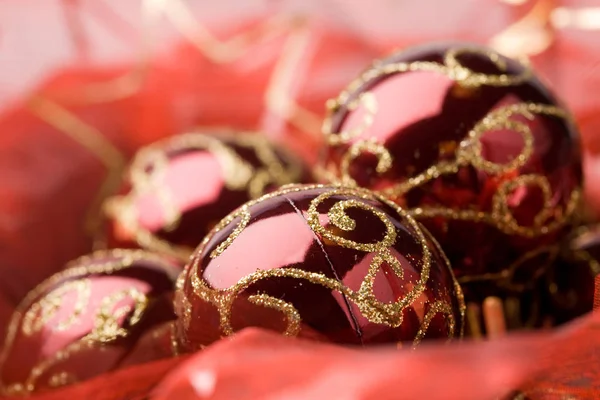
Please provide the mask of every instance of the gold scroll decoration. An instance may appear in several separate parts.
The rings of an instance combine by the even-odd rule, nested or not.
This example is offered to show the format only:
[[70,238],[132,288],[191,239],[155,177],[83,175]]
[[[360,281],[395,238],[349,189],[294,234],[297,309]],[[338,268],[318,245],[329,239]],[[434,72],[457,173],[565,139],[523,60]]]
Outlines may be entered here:
[[[491,225],[506,234],[533,237],[550,233],[562,228],[574,216],[581,199],[581,189],[577,188],[572,191],[563,209],[558,213],[553,203],[553,195],[548,178],[538,174],[520,175],[510,179],[508,174],[526,165],[534,151],[534,138],[530,126],[514,117],[532,120],[538,115],[564,119],[571,124],[571,116],[564,109],[551,105],[532,103],[517,103],[493,109],[473,127],[456,147],[453,161],[440,161],[422,172],[380,192],[384,196],[395,198],[401,197],[410,191],[442,176],[456,174],[460,168],[469,166],[478,171],[504,178],[492,199],[492,210],[488,212],[471,209],[453,209],[445,207],[415,207],[408,212],[417,219],[434,217],[481,222]],[[350,165],[361,153],[372,153],[378,158],[377,173],[383,174],[392,168],[393,156],[383,145],[372,138],[360,139],[373,123],[378,107],[376,99],[371,92],[367,91],[355,96],[356,91],[378,78],[393,74],[411,71],[429,71],[443,74],[464,87],[494,86],[500,87],[520,84],[531,76],[531,70],[523,65],[523,71],[517,75],[502,73],[491,75],[475,72],[460,64],[459,58],[461,54],[477,54],[485,56],[501,71],[506,71],[505,61],[496,52],[474,48],[455,48],[447,51],[443,64],[432,62],[391,63],[387,64],[377,62],[354,81],[335,99],[328,102],[329,114],[324,122],[323,131],[327,143],[331,146],[347,145],[348,148],[341,158],[339,178],[328,176],[331,181],[341,181],[344,185],[357,186],[356,182],[350,175]],[[520,135],[524,144],[520,153],[507,163],[501,164],[486,160],[482,155],[482,136],[488,132],[501,129],[508,129]],[[536,187],[542,192],[544,204],[537,214],[532,226],[521,226],[512,214],[508,202],[509,195],[516,189],[525,186]],[[344,105],[351,112],[360,107],[365,111],[363,120],[354,128],[337,132],[332,131],[332,115]]]
[[[283,162],[272,145],[262,135],[246,132],[236,132],[235,134],[217,137],[199,133],[190,133],[174,136],[141,149],[133,160],[129,170],[131,189],[127,195],[110,198],[105,204],[105,212],[133,234],[137,243],[144,248],[159,251],[187,261],[192,252],[189,248],[172,244],[140,225],[136,205],[137,198],[152,193],[158,200],[165,218],[165,230],[170,231],[176,229],[182,216],[181,210],[177,208],[172,195],[164,183],[164,178],[168,165],[170,152],[189,150],[207,151],[214,155],[220,166],[226,189],[237,191],[246,191],[249,198],[255,198],[261,196],[268,185],[273,184],[278,186],[298,180],[302,176],[303,166],[291,155],[280,149],[280,153],[284,158]],[[252,150],[262,165],[257,168],[240,157],[235,148],[227,143]]]
[[[94,315],[93,328],[84,336],[34,365],[25,381],[8,383],[3,380],[3,371],[12,368],[6,363],[18,334],[29,337],[44,330],[65,331],[81,322],[81,318],[89,305],[92,290],[91,281],[86,277],[96,274],[111,274],[127,268],[139,261],[151,262],[163,266],[174,275],[175,271],[174,267],[168,265],[158,256],[139,250],[112,250],[96,252],[89,256],[82,257],[69,264],[66,269],[52,276],[32,290],[17,307],[11,318],[0,356],[0,395],[21,395],[33,392],[36,388],[40,378],[52,368],[63,363],[76,354],[87,349],[97,348],[103,344],[111,343],[120,338],[126,337],[128,333],[123,324],[134,326],[139,322],[148,304],[148,300],[145,294],[134,288],[125,288],[109,294],[102,299]],[[74,371],[59,371],[50,376],[46,384],[52,387],[61,386],[78,381]],[[65,306],[67,300],[73,303],[73,312],[59,321],[53,321],[61,307]],[[130,300],[132,305],[121,305],[123,300]]]
[[[247,289],[260,280],[274,278],[294,278],[325,287],[341,294],[357,306],[364,317],[374,323],[397,327],[403,323],[403,310],[410,306],[423,292],[428,281],[432,260],[432,255],[421,227],[408,213],[389,200],[375,193],[357,188],[347,188],[336,186],[304,185],[286,187],[247,204],[227,219],[228,224],[238,221],[234,230],[217,249],[222,248],[219,252],[211,251],[210,258],[216,258],[229,247],[242,232],[249,218],[253,205],[271,198],[307,189],[326,188],[329,189],[312,200],[307,213],[307,221],[312,231],[335,245],[373,254],[369,269],[358,291],[352,290],[339,281],[318,273],[310,272],[297,268],[283,268],[257,271],[240,279],[235,285],[224,289],[212,289],[199,275],[201,256],[195,257],[180,277],[177,292],[178,309],[186,327],[191,322],[192,304],[184,293],[185,279],[189,279],[194,294],[202,300],[215,306],[219,312],[221,332],[225,335],[231,335],[234,331],[230,321],[234,301]],[[397,240],[397,232],[389,216],[374,207],[368,202],[380,202],[392,207],[415,235],[422,249],[421,270],[419,279],[405,296],[392,303],[381,303],[373,292],[373,282],[382,264],[387,264],[398,278],[402,279],[403,271],[399,261],[390,250]],[[350,198],[336,202],[328,211],[330,223],[343,231],[353,231],[358,223],[347,215],[346,210],[350,208],[358,208],[373,214],[385,225],[384,238],[375,243],[359,243],[340,236],[320,224],[318,207],[325,201],[335,196],[345,196]],[[301,315],[292,304],[264,293],[248,296],[251,303],[280,311],[287,321],[284,335],[295,336],[301,331]],[[437,313],[442,314],[447,319],[449,340],[454,337],[456,330],[456,320],[450,305],[442,300],[431,305],[412,344],[416,347],[426,334],[430,322]],[[227,224],[220,224],[205,239],[195,254],[201,255],[210,239]],[[455,280],[454,289],[459,301],[462,322],[465,308],[461,288]],[[462,337],[462,325],[459,329]]]

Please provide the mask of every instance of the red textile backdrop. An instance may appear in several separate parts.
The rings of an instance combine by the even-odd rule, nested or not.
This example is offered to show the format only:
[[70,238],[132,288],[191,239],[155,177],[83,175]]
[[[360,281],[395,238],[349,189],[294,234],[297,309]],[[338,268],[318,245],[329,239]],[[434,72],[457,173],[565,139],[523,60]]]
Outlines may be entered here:
[[[395,48],[430,40],[467,40],[487,44],[509,55],[528,57],[573,111],[581,128],[585,154],[586,192],[592,211],[600,211],[600,45],[600,8],[596,0],[509,0],[392,2],[385,0],[354,2],[337,0],[251,1],[162,1],[6,0],[0,3],[0,197],[0,327],[3,332],[12,308],[36,284],[75,257],[91,250],[99,229],[98,210],[102,199],[115,188],[126,160],[139,145],[197,126],[225,126],[262,130],[272,138],[285,143],[313,161],[325,102],[374,59]],[[277,338],[265,333],[249,332],[193,357],[162,382],[152,398],[193,398],[192,393],[212,388],[205,398],[310,398],[316,397],[355,398],[434,398],[435,393],[454,393],[454,399],[495,398],[511,387],[531,387],[531,398],[560,398],[568,388],[578,398],[591,398],[599,388],[597,316],[590,317],[556,333],[405,354],[389,351],[362,352]],[[179,360],[169,360],[108,375],[45,397],[54,398],[81,397],[110,386],[102,395],[105,399],[145,398],[147,391]]]

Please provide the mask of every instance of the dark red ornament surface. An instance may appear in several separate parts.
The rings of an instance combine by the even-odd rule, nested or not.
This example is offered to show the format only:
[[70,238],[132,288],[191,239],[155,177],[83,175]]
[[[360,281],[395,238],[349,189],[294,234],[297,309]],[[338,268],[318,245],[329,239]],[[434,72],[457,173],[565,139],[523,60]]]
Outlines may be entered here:
[[308,170],[298,159],[283,149],[271,143],[262,135],[237,132],[228,134],[213,135],[198,133],[177,135],[144,148],[138,152],[127,173],[128,178],[122,191],[123,195],[110,199],[105,207],[110,220],[108,238],[108,247],[140,247],[167,253],[187,260],[192,251],[215,224],[230,212],[247,201],[284,184],[310,181]]
[[458,337],[462,331],[462,294],[442,253],[426,231],[392,203],[368,191],[343,188],[299,185],[286,188],[243,206],[223,220],[196,251],[191,262],[179,279],[176,293],[177,335],[184,349],[194,349],[209,344],[245,327],[261,327],[289,335],[347,344],[365,345],[386,342],[411,342],[416,346],[422,339]]
[[575,212],[582,182],[578,136],[568,114],[528,67],[484,48],[465,44],[436,44],[413,48],[376,62],[330,104],[330,113],[323,128],[328,145],[324,152],[324,177],[380,191],[410,210],[434,235],[448,256],[468,298],[480,299],[484,296],[509,292],[518,294],[542,273],[525,261],[532,253],[554,244]]
[[550,289],[548,295],[550,312],[557,323],[563,323],[592,311],[594,305],[595,279],[600,273],[600,225],[583,226],[574,231],[565,246],[558,259],[546,276],[547,280],[546,284]]
[[173,355],[172,339],[172,322],[175,317],[172,305],[172,292],[175,279],[181,269],[178,264],[166,258],[138,250],[114,250],[97,252],[74,261],[64,270],[49,278],[29,293],[17,308],[10,322],[0,358],[0,394],[24,394],[81,381],[117,368]]

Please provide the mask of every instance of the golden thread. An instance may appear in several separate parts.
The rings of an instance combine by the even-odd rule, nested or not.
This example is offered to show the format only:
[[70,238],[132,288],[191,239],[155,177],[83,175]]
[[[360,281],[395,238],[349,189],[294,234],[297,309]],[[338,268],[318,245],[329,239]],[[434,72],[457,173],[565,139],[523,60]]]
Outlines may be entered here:
[[[475,275],[466,275],[458,278],[458,282],[463,285],[475,282],[495,281],[497,285],[511,291],[523,291],[525,287],[532,284],[546,272],[554,262],[558,256],[560,249],[560,245],[553,245],[549,246],[542,246],[527,252],[521,256],[502,271],[495,273],[487,273]],[[515,282],[514,278],[521,268],[532,260],[543,255],[547,255],[546,262],[536,267],[531,279],[527,282],[521,283]]]
[[[87,276],[97,274],[112,274],[127,268],[140,261],[149,262],[160,267],[174,279],[178,272],[176,267],[157,255],[140,250],[131,250],[117,249],[115,250],[102,250],[79,258],[69,263],[63,271],[55,274],[41,283],[26,295],[16,308],[11,317],[0,355],[0,393],[4,395],[25,394],[34,390],[37,379],[52,366],[67,359],[74,353],[96,345],[95,339],[109,340],[107,333],[116,331],[109,326],[112,322],[111,317],[107,316],[111,305],[108,300],[103,301],[95,322],[95,328],[90,334],[60,350],[48,359],[43,360],[33,367],[26,382],[6,384],[2,378],[7,359],[13,346],[20,326],[26,336],[40,331],[56,312],[69,292],[75,290],[78,294],[73,314],[65,320],[58,323],[58,327],[67,329],[69,325],[77,322],[74,318],[80,317],[84,310],[80,308],[85,299],[89,299]],[[49,377],[49,386],[56,386],[62,382],[71,383],[75,376],[66,372],[60,372]],[[129,322],[131,326],[137,323],[145,305],[138,293],[133,293],[136,304],[133,317]],[[70,290],[63,290],[61,286],[49,292],[51,288],[68,280],[65,284]],[[49,318],[39,312],[52,314]],[[122,316],[125,311],[122,308],[119,312]],[[44,293],[48,294],[39,299]]]
[[[173,230],[178,226],[182,215],[174,202],[173,196],[164,183],[164,178],[168,165],[169,153],[187,150],[207,151],[214,155],[221,168],[226,189],[237,191],[247,190],[250,199],[262,195],[268,184],[281,185],[299,180],[303,172],[302,166],[296,158],[282,150],[280,159],[275,149],[265,137],[251,132],[238,132],[234,135],[223,135],[219,138],[196,132],[174,136],[155,143],[140,150],[136,155],[128,171],[131,184],[131,191],[123,196],[116,196],[107,200],[104,210],[107,215],[113,218],[129,232],[133,234],[136,241],[141,247],[165,253],[185,261],[189,259],[193,249],[182,246],[174,245],[140,225],[136,204],[137,199],[148,194],[156,195],[165,217],[165,230]],[[256,168],[242,158],[229,143],[252,150],[262,164],[261,168]]]
[[[137,55],[137,59],[131,69],[116,77],[108,79],[104,81],[91,82],[80,86],[76,91],[64,93],[47,93],[48,96],[62,103],[73,104],[94,104],[111,102],[130,97],[139,92],[147,76],[150,69],[150,63],[151,47],[149,27],[152,17],[148,12],[145,1],[142,5],[142,16],[143,28],[141,34],[141,45]],[[98,5],[103,5],[107,11],[114,13],[116,12],[110,8],[109,3],[99,2]],[[111,33],[113,31],[108,28],[107,32]]]
[[97,216],[102,202],[107,196],[115,191],[119,184],[125,163],[125,159],[118,149],[107,140],[100,131],[84,122],[66,109],[55,103],[40,96],[33,96],[28,105],[30,110],[37,116],[54,128],[63,133],[92,153],[108,170],[107,176],[90,207],[86,217],[85,228],[88,233],[92,235],[96,233],[101,223],[101,216]]
[[[195,257],[180,276],[189,278],[194,293],[203,301],[213,304],[217,309],[220,315],[221,332],[225,335],[230,335],[234,332],[231,322],[232,307],[235,300],[243,291],[262,279],[279,278],[292,278],[305,280],[338,292],[357,305],[362,314],[371,322],[396,327],[403,323],[403,310],[415,301],[423,292],[428,279],[432,260],[425,236],[418,223],[407,213],[389,200],[372,192],[355,188],[329,187],[318,185],[304,185],[300,186],[290,186],[246,204],[247,211],[253,205],[276,196],[308,189],[321,188],[330,189],[312,200],[308,210],[307,222],[314,232],[340,246],[371,253],[373,257],[366,275],[357,293],[336,280],[319,273],[309,272],[295,268],[260,270],[244,277],[231,287],[223,289],[212,289],[199,275],[200,257]],[[422,250],[421,273],[418,281],[406,296],[392,303],[381,303],[373,293],[373,284],[377,273],[385,262],[400,279],[403,275],[400,263],[388,248],[396,242],[396,229],[387,216],[373,207],[368,201],[377,201],[393,208],[415,234]],[[338,228],[347,231],[356,230],[356,222],[345,213],[348,208],[359,208],[369,212],[382,221],[386,228],[384,238],[376,243],[358,243],[336,235],[322,227],[318,218],[318,208],[321,203],[334,196],[352,196],[356,198],[336,202],[328,212],[331,223]],[[286,316],[287,326],[284,334],[290,336],[296,335],[300,331],[301,318],[296,308],[291,304],[263,293],[249,298],[252,303],[280,311]],[[216,232],[224,228],[221,224],[206,237],[197,250],[197,254],[201,254]],[[183,314],[185,324],[185,315],[191,315],[191,305],[178,303],[178,314]],[[449,321],[449,339],[454,336],[454,315],[447,317]],[[424,337],[429,321],[424,321],[420,329]],[[464,316],[464,301],[459,300],[460,313]],[[185,296],[179,293],[176,298],[181,302],[185,302]],[[239,233],[233,237],[226,238],[228,247]],[[459,285],[455,282],[458,298],[462,294]],[[177,288],[177,292],[183,292],[183,279]],[[440,305],[435,307],[440,313],[447,309]],[[230,223],[236,218],[229,218]]]
[[147,55],[142,55],[131,70],[119,76],[103,82],[97,82],[89,83],[81,88],[81,93],[73,94],[69,96],[62,95],[56,96],[51,96],[68,103],[79,103],[84,102],[88,104],[95,104],[112,102],[130,97],[136,94],[141,89],[150,69],[149,58]]
[[295,78],[293,67],[301,61],[302,54],[310,37],[310,32],[306,27],[306,20],[300,17],[281,14],[270,18],[250,29],[234,36],[227,40],[220,40],[213,35],[201,24],[194,17],[183,1],[179,0],[146,0],[144,4],[147,14],[155,19],[163,14],[185,38],[191,43],[210,61],[217,64],[231,63],[238,60],[249,52],[253,46],[264,43],[283,35],[287,35],[286,41],[276,64],[268,86],[265,92],[265,102],[267,109],[281,116],[304,132],[317,132],[320,123],[318,116],[309,110],[299,105],[295,100],[291,98],[286,90]]
[[[211,62],[221,64],[234,62],[246,54],[255,45],[266,42],[292,30],[295,25],[295,21],[284,15],[275,16],[261,23],[255,27],[224,41],[218,39],[196,20],[184,2],[177,0],[143,0],[142,5],[142,33],[141,45],[137,60],[133,68],[122,75],[104,82],[96,82],[85,85],[81,88],[81,92],[68,96],[59,96],[59,99],[72,103],[79,103],[83,101],[87,103],[97,103],[110,102],[129,97],[139,92],[147,76],[150,66],[150,58],[152,51],[151,35],[153,26],[157,23],[161,16],[166,17],[180,33],[196,47]],[[304,113],[309,110],[300,110]]]
[[297,128],[302,132],[313,134],[319,132],[319,127],[321,123],[321,118],[309,110],[301,106],[294,100],[290,94],[290,88],[297,80],[297,73],[294,68],[301,63],[312,34],[308,27],[305,19],[298,19],[291,24],[290,31],[270,78],[268,86],[265,92],[265,104],[267,109],[275,114],[280,116]]
[[155,15],[164,15],[183,36],[188,40],[206,57],[212,62],[220,64],[233,62],[246,54],[257,43],[266,42],[289,30],[290,21],[289,17],[280,15],[269,19],[252,29],[237,35],[225,41],[218,39],[196,20],[190,11],[182,0],[145,0],[145,7]]

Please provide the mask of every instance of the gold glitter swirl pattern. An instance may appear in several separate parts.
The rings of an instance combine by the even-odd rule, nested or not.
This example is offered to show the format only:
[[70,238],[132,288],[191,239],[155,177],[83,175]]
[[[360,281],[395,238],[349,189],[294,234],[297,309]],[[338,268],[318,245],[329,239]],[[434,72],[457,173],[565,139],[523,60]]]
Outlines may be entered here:
[[[556,106],[532,103],[516,103],[493,110],[479,122],[475,126],[461,143],[457,152],[457,163],[462,164],[469,163],[480,170],[493,175],[501,174],[511,170],[523,167],[532,155],[534,146],[534,136],[528,125],[510,118],[517,116],[522,116],[529,120],[534,120],[536,114],[569,120],[571,118],[566,111]],[[481,137],[489,131],[506,129],[520,134],[524,142],[523,151],[507,164],[497,164],[484,159],[481,153],[482,149]]]
[[[51,368],[70,357],[74,353],[93,348],[101,344],[109,343],[121,337],[126,337],[128,333],[124,328],[119,327],[118,319],[122,318],[129,314],[132,310],[131,306],[124,306],[114,310],[117,303],[129,297],[134,301],[133,312],[129,319],[128,324],[132,326],[138,323],[140,318],[148,304],[148,300],[144,294],[133,288],[129,288],[114,293],[102,299],[99,310],[94,318],[94,329],[78,341],[72,343],[57,352],[52,356],[38,363],[32,370],[26,382],[25,387],[28,391],[33,391],[39,378]],[[49,384],[54,385],[58,384],[57,376],[66,376],[74,379],[73,374],[61,373],[52,375]]]
[[245,228],[249,222],[251,217],[247,206],[243,205],[242,207],[230,214],[218,223],[216,227],[215,226],[215,231],[218,231],[228,225],[234,220],[239,217],[240,221],[237,226],[228,237],[228,238],[217,246],[210,254],[210,258],[216,258],[226,250],[229,246],[239,235]]
[[296,336],[299,334],[301,327],[301,316],[294,306],[280,299],[264,294],[257,295],[248,296],[248,299],[251,303],[265,307],[271,308],[283,312],[287,319],[288,324],[285,332],[284,333],[285,336]]
[[444,63],[448,71],[444,73],[463,87],[474,88],[482,86],[491,86],[500,87],[517,85],[522,83],[531,77],[532,71],[528,68],[524,68],[522,72],[518,75],[500,74],[488,74],[478,73],[462,65],[458,59],[460,55],[478,54],[486,57],[501,71],[507,71],[507,66],[505,60],[495,51],[477,48],[454,48],[448,50],[444,58]]
[[174,300],[175,304],[179,304],[184,314],[179,316],[183,322],[183,325],[187,328],[189,327],[191,320],[191,310],[192,304],[184,290],[185,280],[185,272],[182,272],[179,276],[176,282],[176,287]]
[[[143,293],[134,288],[128,288],[114,293],[102,299],[99,310],[94,322],[94,328],[85,339],[91,341],[101,343],[107,343],[115,340],[121,337],[127,337],[127,330],[119,325],[119,320],[131,313],[128,324],[132,326],[139,322],[144,311],[148,305],[148,299]],[[117,304],[128,298],[134,301],[134,306],[127,305],[116,308]]]
[[[347,143],[355,138],[361,136],[373,124],[375,115],[378,107],[376,98],[371,92],[366,92],[359,95],[357,99],[350,101],[347,105],[347,109],[350,111],[354,111],[361,107],[365,109],[365,115],[361,124],[347,131],[343,130],[334,135],[330,133],[332,128],[331,126],[332,122],[331,119],[325,119],[322,131],[326,136],[327,142],[331,145],[337,145]],[[338,106],[334,103],[328,102],[328,108],[332,109]]]
[[85,310],[88,304],[91,293],[91,285],[88,279],[79,279],[67,283],[54,290],[41,300],[33,304],[23,317],[22,331],[26,336],[30,336],[41,331],[45,326],[47,329],[47,323],[56,316],[57,311],[63,306],[63,301],[66,295],[72,292],[76,292],[76,299],[73,312],[68,318],[58,323],[53,329],[57,331],[64,331],[71,327],[79,318]]
[[[144,195],[153,194],[158,200],[165,219],[165,231],[172,231],[179,225],[182,215],[164,182],[169,160],[167,155],[171,152],[191,150],[204,150],[214,155],[221,168],[225,186],[230,191],[247,191],[249,198],[255,198],[263,194],[269,184],[281,185],[299,180],[303,171],[302,165],[292,155],[282,151],[283,162],[278,156],[274,148],[264,136],[247,132],[239,132],[234,135],[224,135],[220,138],[196,132],[174,136],[141,149],[137,154],[129,169],[131,189],[127,195],[110,198],[105,204],[105,213],[116,220],[128,231],[133,233],[135,240],[141,247],[162,252],[178,258],[187,261],[192,253],[192,249],[172,244],[141,226],[135,202]],[[240,156],[229,143],[252,150],[260,162],[262,167],[256,168]]]
[[376,172],[382,174],[389,170],[392,166],[393,158],[387,149],[381,144],[374,139],[370,139],[360,140],[350,146],[349,150],[343,155],[340,165],[340,170],[343,184],[347,186],[356,186],[357,184],[355,180],[351,177],[350,168],[352,162],[362,154],[366,152],[374,154],[377,158],[378,162],[376,166]]
[[[380,241],[375,243],[360,243],[335,235],[322,226],[319,220],[319,213],[317,209],[320,203],[335,195],[354,195],[353,190],[338,189],[323,193],[313,200],[309,207],[307,220],[310,227],[316,233],[340,246],[366,252],[381,252],[393,245],[396,241],[396,234],[395,227],[388,217],[382,212],[378,210],[370,204],[352,199],[339,201],[332,206],[328,213],[329,220],[335,226],[344,231],[351,231],[356,229],[356,222],[348,216],[345,212],[348,208],[358,208],[372,213],[385,225],[386,229],[384,238]],[[429,253],[428,251],[423,253],[426,259]]]
[[[535,114],[569,119],[567,112],[555,106],[530,103],[519,103],[502,107],[492,111],[477,124],[458,145],[454,161],[440,161],[423,172],[389,188],[382,190],[381,194],[394,198],[401,197],[410,191],[444,175],[455,174],[463,167],[471,166],[480,171],[496,176],[506,174],[524,166],[533,153],[534,140],[532,131],[525,123],[510,118],[518,116],[533,120]],[[467,220],[487,223],[507,234],[515,234],[527,237],[534,237],[552,232],[561,228],[574,216],[582,194],[579,189],[573,190],[561,213],[557,215],[553,201],[553,194],[548,179],[542,175],[527,174],[502,181],[493,197],[491,212],[487,212],[469,209],[459,210],[442,207],[418,207],[411,210],[412,215],[417,218],[443,217],[448,219]],[[482,157],[482,137],[489,131],[507,129],[519,133],[524,143],[521,152],[505,164],[497,164]],[[543,198],[542,208],[537,212],[532,226],[521,226],[514,217],[509,206],[509,197],[514,190],[524,186],[535,186],[541,190]],[[349,174],[349,163],[364,151],[374,152],[380,156],[376,171],[381,174],[386,172],[392,165],[391,156],[384,147],[370,139],[353,143],[343,157],[340,169],[342,183],[349,185],[357,184]]]
[[437,301],[431,304],[429,309],[424,318],[420,328],[413,342],[413,347],[416,347],[423,340],[427,333],[427,331],[431,322],[436,315],[441,314],[447,319],[449,334],[448,332],[449,337],[453,337],[456,323],[453,314],[452,307],[448,304],[442,301]]
[[236,144],[253,150],[263,166],[255,170],[253,176],[247,184],[248,190],[248,194],[251,199],[257,198],[263,195],[268,184],[273,184],[277,186],[281,186],[293,182],[297,182],[302,175],[303,171],[302,166],[295,157],[284,148],[280,148],[279,150],[285,162],[281,162],[273,146],[264,135],[256,134],[241,134],[234,139]]
[[[64,270],[52,276],[31,291],[27,295],[16,308],[10,320],[0,356],[0,394],[5,395],[25,394],[34,391],[39,378],[50,368],[65,361],[76,353],[127,335],[127,331],[118,327],[117,320],[131,313],[128,322],[129,327],[137,324],[147,305],[147,299],[141,292],[132,288],[111,294],[100,302],[100,307],[94,319],[94,327],[90,333],[36,364],[32,369],[26,381],[7,384],[2,379],[8,357],[20,331],[25,335],[30,336],[45,329],[64,331],[78,322],[89,303],[91,292],[91,284],[87,276],[97,274],[112,274],[128,268],[138,262],[147,262],[161,267],[163,271],[175,279],[178,270],[159,256],[140,250],[124,250],[119,249],[99,251],[79,258],[69,263]],[[75,292],[77,296],[71,314],[54,326],[47,326],[66,301],[66,297]],[[71,383],[77,380],[73,373],[64,371],[53,374],[49,379],[48,384],[53,387]],[[133,308],[125,306],[114,309],[117,303],[129,297],[135,302]],[[57,289],[49,290],[58,285]]]
[[[344,188],[336,186],[305,185],[301,186],[290,186],[246,204],[246,208],[249,218],[251,206],[273,197],[303,190],[321,188],[330,189],[311,200],[308,211],[307,222],[313,231],[336,245],[366,252],[373,255],[368,271],[358,291],[352,290],[336,279],[330,278],[320,273],[310,272],[297,268],[283,268],[257,271],[244,277],[232,286],[224,289],[212,289],[199,275],[201,257],[195,257],[181,276],[188,277],[194,293],[203,301],[214,305],[219,310],[221,331],[225,335],[231,335],[234,331],[231,322],[232,307],[236,298],[252,285],[264,279],[279,278],[291,278],[304,280],[340,293],[357,306],[360,311],[370,322],[387,325],[391,327],[399,327],[403,321],[403,310],[412,304],[423,292],[428,279],[432,261],[432,256],[423,233],[418,223],[406,212],[389,200],[372,192],[355,188]],[[394,226],[387,215],[378,210],[368,203],[374,201],[383,203],[394,209],[402,220],[407,222],[409,229],[414,233],[422,251],[421,268],[420,277],[407,295],[391,303],[384,303],[378,300],[373,292],[373,286],[376,275],[384,263],[390,267],[392,273],[402,279],[403,273],[400,262],[392,253],[390,249],[396,242],[397,234]],[[328,230],[320,224],[318,206],[334,196],[350,196],[355,198],[336,201],[327,214],[331,224],[343,231],[351,231],[357,229],[356,222],[345,213],[348,208],[357,208],[369,212],[379,219],[385,226],[384,238],[375,243],[358,243],[336,235]],[[278,310],[286,317],[287,325],[284,334],[292,337],[300,333],[301,317],[294,305],[260,292],[260,294],[249,296],[248,300],[254,304]],[[197,254],[201,254],[214,234],[225,226],[220,226],[207,236],[197,250]],[[183,313],[184,318],[191,315],[191,304],[179,303],[177,309],[179,314]],[[456,322],[453,315],[448,315],[449,338],[453,338]],[[419,334],[424,336],[430,321],[424,320]],[[235,236],[226,239],[227,247],[241,233],[241,229]],[[459,284],[455,281],[456,293],[460,300],[462,294]],[[441,312],[452,307],[443,302],[446,306],[439,305],[435,306]],[[464,312],[464,302],[459,301],[461,316]],[[176,291],[183,293],[183,281]],[[185,296],[178,294],[177,298],[183,302]],[[237,215],[227,220],[233,221]]]
[[[517,85],[532,77],[532,71],[527,65],[523,65],[523,71],[517,75],[505,73],[494,75],[478,73],[461,64],[458,58],[461,55],[482,55],[487,58],[502,72],[506,72],[507,68],[506,63],[498,53],[488,50],[475,47],[452,48],[445,54],[444,63],[417,61],[408,63],[400,62],[384,64],[381,60],[375,61],[373,65],[347,86],[336,98],[329,101],[327,105],[330,112],[323,125],[323,131],[329,144],[335,145],[348,142],[373,123],[373,117],[376,112],[376,102],[370,103],[376,99],[368,92],[364,92],[358,97],[359,101],[355,104],[350,98],[363,86],[383,77],[400,73],[420,71],[438,73],[446,76],[463,87],[472,88],[483,86],[503,87]],[[331,114],[344,105],[351,111],[358,107],[361,102],[368,111],[360,129],[340,136],[340,132],[334,133],[331,129]],[[368,105],[361,99],[366,96]],[[338,138],[331,138],[332,134]]]
[[[516,115],[525,117],[531,120],[534,114],[540,114],[558,117],[566,118],[566,112],[558,107],[531,103],[520,103],[502,107],[492,111],[471,129],[467,135],[457,147],[455,161],[444,161],[432,166],[422,173],[410,178],[404,182],[384,191],[386,195],[401,196],[411,190],[443,175],[456,173],[460,167],[471,165],[475,168],[492,175],[501,175],[524,166],[533,152],[534,138],[530,128],[524,123],[509,119]],[[481,153],[482,149],[481,139],[485,133],[499,129],[509,129],[519,133],[523,139],[524,145],[522,151],[514,158],[506,164],[497,164],[483,158]]]
[[[449,161],[443,160],[420,173],[380,192],[385,196],[399,198],[412,190],[440,177],[458,173],[461,168],[471,166],[476,170],[503,178],[492,200],[492,210],[488,212],[474,209],[451,209],[444,207],[418,207],[410,211],[414,218],[441,218],[481,222],[491,225],[504,233],[532,237],[547,234],[562,228],[573,217],[581,200],[581,192],[579,188],[572,191],[562,210],[556,210],[550,183],[546,177],[536,174],[522,175],[510,179],[507,174],[525,166],[533,154],[534,138],[530,127],[516,116],[531,121],[538,115],[564,119],[570,122],[571,118],[568,112],[556,106],[532,103],[517,103],[492,110],[470,130],[466,136],[456,147],[454,160]],[[478,73],[473,71],[460,63],[459,57],[472,54],[485,56],[501,71],[507,71],[506,61],[498,54],[490,50],[474,48],[451,48],[445,53],[442,64],[434,62],[384,63],[377,61],[334,99],[328,103],[329,113],[323,125],[323,131],[327,143],[332,146],[349,145],[339,162],[339,178],[322,172],[322,176],[333,182],[339,181],[348,186],[358,185],[349,172],[353,161],[363,153],[372,153],[379,159],[375,171],[381,175],[392,169],[393,157],[383,145],[373,138],[355,140],[373,124],[377,109],[377,102],[372,93],[367,91],[352,100],[355,93],[366,85],[388,75],[412,71],[427,71],[440,73],[464,87],[496,86],[501,87],[521,84],[533,75],[528,66],[523,65],[523,72],[516,75],[502,73],[494,75]],[[482,136],[494,130],[509,130],[520,135],[523,141],[523,146],[519,154],[506,163],[496,163],[484,158],[482,154]],[[543,197],[543,204],[531,226],[521,226],[514,217],[509,206],[509,196],[518,188],[524,186],[539,188]],[[332,128],[333,114],[344,105],[349,112],[361,106],[365,109],[363,120],[354,128],[347,131],[333,132]]]

